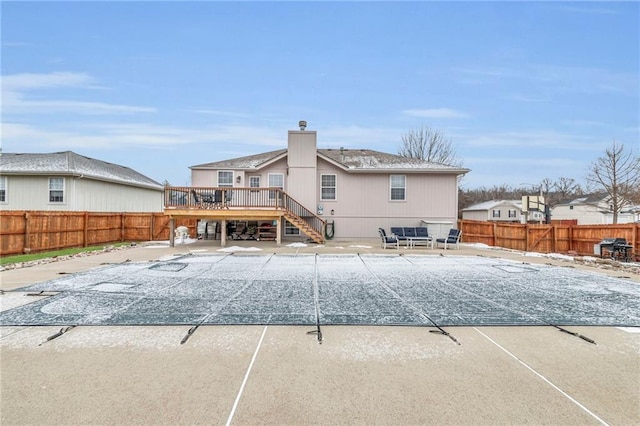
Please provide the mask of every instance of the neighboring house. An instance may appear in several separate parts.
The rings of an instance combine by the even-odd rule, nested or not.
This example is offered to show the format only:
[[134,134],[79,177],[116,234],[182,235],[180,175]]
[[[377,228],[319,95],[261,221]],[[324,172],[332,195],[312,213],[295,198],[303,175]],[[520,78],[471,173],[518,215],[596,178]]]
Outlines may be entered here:
[[70,151],[52,153],[0,153],[0,210],[65,211],[118,212],[162,212],[164,205],[164,187],[157,182],[129,168],[82,156]]
[[524,222],[525,218],[522,214],[522,203],[518,200],[492,200],[480,203],[462,209],[462,219],[465,220],[491,221],[498,222]]
[[[210,187],[277,188],[281,189],[303,206],[331,224],[336,238],[369,238],[378,236],[377,228],[382,227],[388,229],[392,226],[413,226],[445,223],[454,228],[457,222],[458,177],[470,171],[463,168],[434,163],[366,149],[317,149],[317,132],[304,130],[302,126],[300,131],[288,131],[288,148],[244,157],[197,165],[190,167],[193,187]],[[297,230],[289,224],[284,224],[285,234],[295,234]],[[435,234],[436,225],[429,229]]]
[[[589,195],[580,197],[573,200],[555,205],[551,210],[551,220],[577,220],[577,225],[590,224],[613,224],[613,214],[609,196],[605,193],[595,193]],[[618,224],[638,222],[640,219],[640,206],[626,205],[618,215]]]

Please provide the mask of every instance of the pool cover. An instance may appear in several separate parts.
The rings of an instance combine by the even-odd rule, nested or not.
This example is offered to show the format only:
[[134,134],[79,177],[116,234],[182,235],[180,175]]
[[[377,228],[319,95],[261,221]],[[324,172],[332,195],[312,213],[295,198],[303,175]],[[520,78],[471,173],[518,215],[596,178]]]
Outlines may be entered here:
[[640,326],[640,286],[630,281],[564,267],[529,264],[494,258],[455,256],[393,255],[188,255],[160,261],[110,265],[32,285],[15,291],[37,293],[43,291],[54,295],[0,313],[0,325],[196,325],[200,324],[365,325],[458,326],[493,325],[573,325]]

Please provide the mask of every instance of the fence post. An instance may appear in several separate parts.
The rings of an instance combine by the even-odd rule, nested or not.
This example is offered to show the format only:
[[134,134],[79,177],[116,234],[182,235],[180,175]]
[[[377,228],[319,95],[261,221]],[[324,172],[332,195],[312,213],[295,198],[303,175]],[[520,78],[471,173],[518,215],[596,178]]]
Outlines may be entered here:
[[498,246],[497,231],[497,222],[493,222],[493,228],[492,226],[493,232],[492,238],[493,240],[493,246],[496,247]]
[[28,253],[31,251],[30,246],[30,232],[29,217],[29,213],[25,213],[24,215],[25,219],[25,230],[23,248],[23,253]]
[[85,211],[84,216],[83,235],[83,247],[87,247],[88,245],[88,219],[89,215],[88,211]]
[[530,247],[528,246],[530,245],[529,238],[529,223],[525,223],[525,251],[528,252]]
[[153,240],[154,232],[155,219],[155,215],[152,211],[150,214],[150,220],[149,237],[148,241],[152,241]]
[[120,240],[122,243],[125,239],[125,213],[124,212],[120,214],[121,222],[121,230],[120,228],[121,236]]

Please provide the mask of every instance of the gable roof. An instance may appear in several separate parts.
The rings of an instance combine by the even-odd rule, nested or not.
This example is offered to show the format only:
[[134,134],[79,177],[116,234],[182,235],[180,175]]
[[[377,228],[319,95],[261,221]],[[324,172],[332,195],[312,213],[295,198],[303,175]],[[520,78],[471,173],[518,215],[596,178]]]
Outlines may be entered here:
[[79,155],[71,151],[50,153],[1,153],[0,158],[0,175],[69,175],[141,187],[163,190],[163,185],[127,167]]
[[506,205],[514,207],[521,210],[522,208],[522,202],[519,200],[491,200],[472,205],[466,208],[462,209],[462,211],[486,211],[494,209],[501,205]]
[[[458,174],[466,174],[469,169],[446,165],[438,163],[365,149],[317,149],[317,156],[347,171],[354,172],[370,172],[391,171],[414,172],[432,172]],[[287,156],[287,149],[282,149],[265,153],[193,166],[189,169],[203,169],[256,170]]]
[[592,205],[594,206],[600,203],[607,202],[609,195],[605,192],[596,192],[578,197],[573,199],[558,203],[555,205]]

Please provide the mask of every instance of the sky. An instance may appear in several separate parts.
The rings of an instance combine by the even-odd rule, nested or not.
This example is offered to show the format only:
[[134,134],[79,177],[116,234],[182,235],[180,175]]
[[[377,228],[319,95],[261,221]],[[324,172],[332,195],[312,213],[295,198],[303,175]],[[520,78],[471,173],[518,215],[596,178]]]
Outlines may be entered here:
[[582,184],[590,166],[615,141],[632,150],[640,150],[640,2],[628,2],[461,2],[317,2],[113,1],[107,2],[1,1],[2,152],[72,152],[129,167],[157,181],[179,186],[190,184],[190,166],[286,148],[288,130],[298,130],[298,120],[307,120],[307,130],[317,130],[318,148],[372,149],[397,155],[404,134],[424,126],[441,132],[451,141],[464,167],[471,170],[460,184],[467,189],[504,185],[533,187],[545,179],[571,178]]

